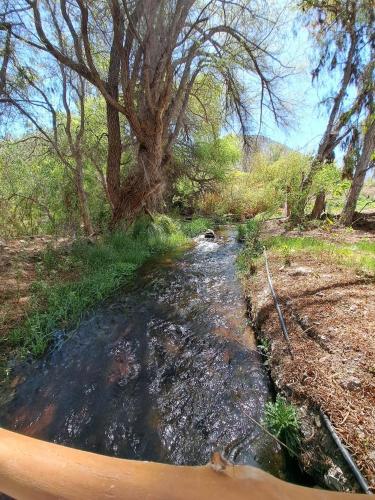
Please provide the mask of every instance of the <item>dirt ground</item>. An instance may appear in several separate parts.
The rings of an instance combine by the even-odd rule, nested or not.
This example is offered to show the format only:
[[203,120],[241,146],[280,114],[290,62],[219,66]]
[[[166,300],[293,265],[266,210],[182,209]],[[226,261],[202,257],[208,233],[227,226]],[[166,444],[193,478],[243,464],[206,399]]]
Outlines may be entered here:
[[[329,262],[323,262],[309,252],[295,253],[289,266],[281,258],[270,250],[268,256],[275,289],[281,303],[289,332],[294,359],[289,355],[269,290],[263,258],[259,263],[256,273],[249,279],[248,286],[253,316],[262,338],[267,338],[271,344],[269,363],[273,380],[278,388],[306,412],[313,411],[313,424],[307,432],[311,437],[304,436],[302,459],[305,469],[314,468],[326,451],[319,435],[319,428],[323,425],[317,413],[319,407],[328,415],[341,439],[349,449],[371,488],[375,489],[375,278]],[[312,237],[351,243],[364,239],[370,240],[375,238],[375,234],[370,232],[337,229],[327,232],[316,230],[302,234]],[[325,482],[335,489],[351,489],[337,470]],[[298,235],[298,232],[286,233],[282,223],[273,222],[266,226],[265,235],[285,234],[289,236]],[[327,465],[323,464],[321,473],[329,476],[332,463],[327,457]]]
[[41,260],[41,253],[49,247],[60,247],[68,243],[68,239],[64,238],[54,239],[50,237],[32,237],[34,238],[14,239],[5,241],[0,239],[0,338],[2,338],[24,317],[27,312],[30,300],[30,287],[37,278],[37,265]]

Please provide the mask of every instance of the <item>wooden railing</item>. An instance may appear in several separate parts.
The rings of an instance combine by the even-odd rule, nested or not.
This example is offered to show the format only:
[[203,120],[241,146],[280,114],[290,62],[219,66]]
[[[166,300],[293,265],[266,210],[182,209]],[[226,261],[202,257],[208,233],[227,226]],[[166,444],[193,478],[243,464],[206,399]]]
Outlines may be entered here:
[[248,466],[233,466],[221,460],[219,455],[212,463],[205,466],[177,466],[148,462],[118,459],[90,453],[38,440],[0,429],[0,491],[16,499],[38,500],[51,499],[83,499],[172,500],[221,500],[247,500],[251,499],[268,500],[333,500],[337,498],[351,499],[360,496],[306,488],[284,482],[258,469]]

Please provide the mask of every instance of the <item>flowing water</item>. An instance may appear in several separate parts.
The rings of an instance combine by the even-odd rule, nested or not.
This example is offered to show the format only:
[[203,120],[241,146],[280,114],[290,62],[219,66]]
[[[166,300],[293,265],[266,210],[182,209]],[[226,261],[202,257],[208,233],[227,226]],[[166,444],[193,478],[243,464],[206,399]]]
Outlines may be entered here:
[[238,245],[231,231],[224,231],[213,241],[200,237],[192,248],[150,263],[141,270],[136,284],[123,290],[83,322],[71,338],[63,341],[44,359],[23,366],[15,370],[12,395],[0,411],[0,423],[3,427],[53,442],[112,456],[180,464],[203,464],[208,462],[212,451],[219,450],[228,459],[236,463],[255,464],[282,477],[284,473],[283,456],[278,444],[262,431],[253,421],[261,422],[266,402],[271,398],[269,380],[245,317],[245,307],[235,271],[235,261]]

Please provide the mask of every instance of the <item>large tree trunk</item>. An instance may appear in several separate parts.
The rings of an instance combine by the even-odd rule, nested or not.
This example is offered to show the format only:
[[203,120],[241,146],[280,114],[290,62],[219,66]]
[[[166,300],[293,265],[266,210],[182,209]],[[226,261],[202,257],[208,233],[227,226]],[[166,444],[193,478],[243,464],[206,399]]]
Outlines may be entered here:
[[148,140],[148,146],[140,145],[138,149],[137,161],[137,165],[133,172],[129,174],[124,184],[117,202],[113,209],[113,214],[110,226],[113,228],[124,218],[129,225],[143,210],[153,210],[160,201],[164,191],[165,184],[164,180],[167,160],[163,155],[162,148],[158,145],[159,141],[155,140]]
[[366,172],[370,163],[375,147],[375,119],[372,119],[372,122],[370,123],[364,136],[362,152],[356,167],[353,179],[346,201],[345,205],[340,218],[340,222],[348,227],[353,223],[353,218],[359,195],[363,186],[366,175]]
[[340,88],[335,96],[325,132],[319,145],[317,154],[312,163],[311,168],[308,174],[303,180],[301,184],[301,191],[300,198],[291,215],[291,222],[295,224],[303,221],[309,193],[314,177],[321,167],[332,155],[334,150],[337,145],[337,138],[340,132],[342,125],[341,120],[343,113],[339,114],[342,102],[345,97],[346,93],[353,71],[353,61],[357,44],[357,35],[355,30],[352,30],[350,34],[351,42],[346,61]]
[[311,218],[314,219],[319,219],[323,213],[325,209],[326,206],[325,193],[324,191],[320,191],[316,197],[313,209],[311,213]]
[[107,162],[106,183],[108,196],[113,210],[115,210],[119,202],[121,187],[120,171],[122,148],[121,138],[120,119],[118,110],[107,102],[106,107],[107,121],[108,143]]

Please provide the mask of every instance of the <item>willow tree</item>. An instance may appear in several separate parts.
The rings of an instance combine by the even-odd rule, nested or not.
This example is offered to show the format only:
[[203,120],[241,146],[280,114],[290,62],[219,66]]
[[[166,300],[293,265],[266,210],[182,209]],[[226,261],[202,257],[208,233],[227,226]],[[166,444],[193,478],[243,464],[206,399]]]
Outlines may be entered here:
[[[294,221],[299,221],[303,218],[310,189],[315,175],[325,162],[333,161],[335,149],[352,130],[352,122],[358,119],[367,97],[364,87],[359,85],[371,64],[371,44],[374,44],[374,13],[372,0],[302,0],[300,7],[307,17],[310,30],[317,44],[320,55],[319,62],[313,73],[313,79],[319,78],[320,74],[323,70],[333,71],[338,69],[339,79],[338,89],[324,101],[329,108],[329,113],[325,131],[323,135],[309,171],[301,183],[301,195],[300,200],[293,215]],[[311,214],[313,218],[318,218],[324,210],[325,202],[325,192],[319,192]],[[361,87],[357,94],[355,89]]]
[[[278,81],[277,58],[269,51],[276,22],[267,19],[268,13],[252,10],[252,2],[244,0],[136,0],[110,0],[106,2],[78,0],[54,2],[47,0],[19,0],[19,7],[25,5],[31,9],[22,18],[23,29],[18,35],[23,41],[51,54],[63,65],[69,67],[97,88],[106,100],[108,137],[107,184],[113,210],[112,226],[124,218],[131,220],[143,209],[152,209],[162,196],[165,188],[165,177],[172,154],[172,147],[180,133],[184,117],[195,80],[202,70],[216,74],[226,86],[230,108],[237,113],[242,129],[246,128],[249,118],[248,108],[243,98],[245,83],[241,78],[243,71],[248,72],[247,83],[258,88],[259,107],[268,107],[277,119],[283,114],[283,105],[275,90]],[[124,115],[135,144],[135,165],[125,179],[121,174],[121,157],[122,153],[120,115]],[[61,48],[54,35],[57,27],[64,38],[66,48]]]

